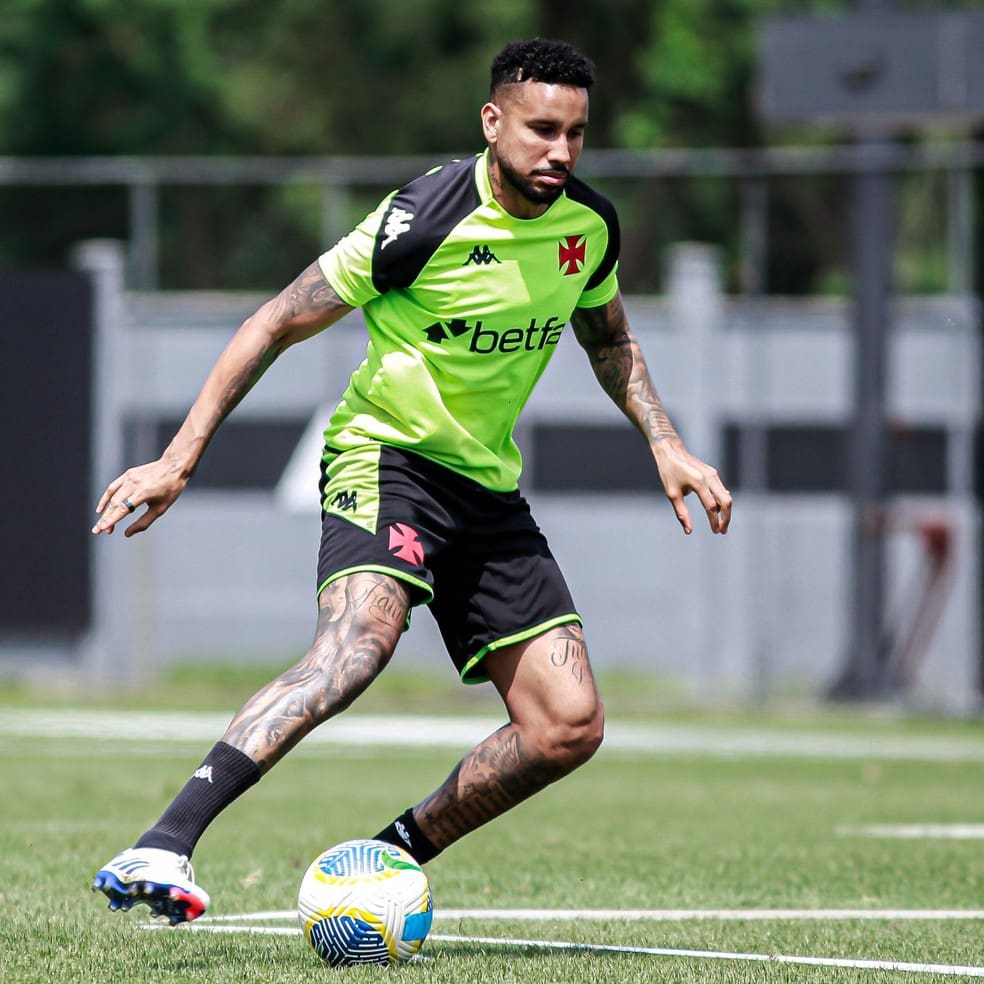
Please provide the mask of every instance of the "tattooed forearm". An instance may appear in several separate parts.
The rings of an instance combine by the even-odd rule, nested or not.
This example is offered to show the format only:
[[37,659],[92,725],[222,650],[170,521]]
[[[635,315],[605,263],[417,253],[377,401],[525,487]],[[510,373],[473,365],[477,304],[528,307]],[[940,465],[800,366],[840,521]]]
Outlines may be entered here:
[[255,353],[245,363],[238,372],[234,373],[223,390],[221,401],[215,407],[214,429],[230,414],[279,356],[283,350],[283,346],[272,346]]
[[588,355],[593,370],[602,388],[651,443],[677,436],[650,377],[642,351],[628,323],[620,297],[601,307],[577,310],[571,320],[577,339]]
[[314,334],[352,310],[343,303],[325,279],[316,262],[302,272],[296,280],[247,319],[232,338],[209,375],[183,426],[168,450],[168,454],[177,461],[185,474],[190,476],[218,428],[280,355],[289,346]]
[[313,645],[304,658],[252,697],[236,715],[222,739],[252,757],[266,772],[315,727],[346,708],[371,683],[387,663],[403,629],[409,605],[409,594],[400,583],[377,573],[364,573],[342,578],[325,588],[321,595],[318,624]]
[[497,817],[564,775],[568,770],[558,762],[529,752],[524,746],[519,728],[511,723],[495,732],[465,757],[439,789],[414,809],[419,821],[423,819],[428,838],[438,847],[442,849],[471,831]]
[[237,404],[288,346],[337,319],[350,310],[326,281],[318,263],[313,263],[290,284],[246,322],[242,330],[257,339],[239,371],[234,373],[226,388],[224,404],[227,413]]
[[163,455],[178,462],[186,478],[193,475],[206,448],[222,423],[242,400],[278,356],[282,349],[276,347],[254,348],[243,354],[232,354],[234,340],[213,371],[202,392],[190,410],[183,424]]

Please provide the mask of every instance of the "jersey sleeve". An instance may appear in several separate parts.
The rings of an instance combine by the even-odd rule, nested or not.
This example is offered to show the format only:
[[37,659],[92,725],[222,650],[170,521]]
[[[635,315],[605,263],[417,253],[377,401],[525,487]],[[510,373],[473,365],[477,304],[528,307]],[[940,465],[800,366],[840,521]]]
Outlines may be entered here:
[[617,276],[617,261],[611,268],[610,272],[598,286],[591,288],[586,288],[581,294],[576,306],[580,308],[589,308],[602,306],[612,300],[618,292],[619,288]]
[[614,298],[619,290],[617,273],[620,250],[620,226],[616,210],[609,200],[573,178],[569,186],[569,197],[589,207],[603,223],[606,235],[606,245],[600,261],[591,274],[577,303],[577,307],[586,308],[602,306]]
[[392,199],[392,194],[385,198],[375,210],[367,215],[354,229],[320,257],[318,261],[324,276],[343,302],[352,307],[360,307],[381,293],[374,280],[374,252],[378,231]]
[[478,161],[473,158],[438,166],[388,196],[352,232],[319,258],[319,264],[327,280],[346,304],[357,308],[388,291],[411,286],[451,230],[480,204],[474,176]]

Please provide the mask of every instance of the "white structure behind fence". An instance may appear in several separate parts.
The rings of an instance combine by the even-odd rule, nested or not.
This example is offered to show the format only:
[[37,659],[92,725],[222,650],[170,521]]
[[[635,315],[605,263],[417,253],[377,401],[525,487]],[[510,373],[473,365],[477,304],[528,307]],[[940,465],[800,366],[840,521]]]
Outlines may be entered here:
[[[695,534],[683,536],[653,472],[652,493],[563,494],[526,488],[536,515],[569,577],[597,667],[652,671],[688,693],[717,699],[820,692],[837,676],[850,645],[851,505],[842,494],[771,494],[753,486],[737,494],[732,533],[713,538],[694,498]],[[118,534],[94,543],[96,625],[77,656],[86,677],[125,683],[152,676],[160,667],[178,659],[290,662],[307,647],[314,629],[318,528],[315,451],[276,492],[188,490],[177,505],[147,533],[128,541]],[[684,244],[669,259],[665,296],[627,298],[628,311],[666,405],[693,452],[716,463],[723,462],[722,423],[851,422],[853,348],[849,309],[845,300],[729,299],[722,294],[713,250]],[[935,518],[951,529],[955,546],[948,590],[916,677],[915,700],[963,712],[978,703],[978,514],[972,487],[974,430],[979,412],[979,311],[969,296],[900,299],[890,342],[889,414],[893,421],[946,429],[946,495],[895,499],[887,548],[890,607],[914,603],[908,586],[921,574],[923,559],[914,523]],[[232,294],[124,292],[120,246],[96,241],[77,250],[77,262],[97,283],[97,320],[94,497],[129,461],[123,461],[124,422],[134,427],[136,451],[147,458],[161,452],[144,421],[184,415],[212,362],[236,327],[265,298]],[[337,398],[365,350],[364,328],[357,312],[324,335],[284,354],[235,412],[235,419],[304,419]],[[567,337],[526,411],[521,439],[539,422],[617,423],[621,417],[596,384],[581,350]],[[404,667],[443,666],[447,657],[428,613],[420,610],[394,661]],[[310,509],[297,508],[296,471],[310,473]],[[0,654],[16,661],[17,643],[7,641]]]

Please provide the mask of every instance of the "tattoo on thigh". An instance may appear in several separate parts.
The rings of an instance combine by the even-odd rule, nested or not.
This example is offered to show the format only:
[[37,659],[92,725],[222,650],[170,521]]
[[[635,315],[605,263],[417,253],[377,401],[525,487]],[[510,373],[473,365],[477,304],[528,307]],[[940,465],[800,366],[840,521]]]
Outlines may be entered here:
[[305,657],[253,696],[236,715],[222,738],[254,759],[265,770],[271,767],[312,729],[348,706],[375,678],[389,660],[402,630],[410,600],[406,588],[386,576],[369,573],[344,578],[325,588],[319,601],[319,618],[314,642]]
[[554,667],[569,667],[572,675],[579,684],[583,683],[587,667],[587,650],[583,639],[579,633],[565,632],[554,640],[549,659]]
[[388,626],[400,629],[405,623],[407,608],[405,594],[395,592],[388,581],[387,583],[373,586],[366,599],[370,615]]

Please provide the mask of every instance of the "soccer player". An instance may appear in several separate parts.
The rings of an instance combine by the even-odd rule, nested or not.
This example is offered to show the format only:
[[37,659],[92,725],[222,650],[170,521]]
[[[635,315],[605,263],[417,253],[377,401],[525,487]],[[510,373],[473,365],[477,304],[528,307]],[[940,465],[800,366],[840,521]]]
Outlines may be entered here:
[[616,278],[620,231],[613,205],[573,175],[583,143],[594,71],[591,63],[565,42],[536,39],[509,43],[492,61],[490,98],[480,110],[485,152],[439,166],[388,196],[366,219],[242,324],[219,357],[182,425],[160,459],[128,470],[109,484],[97,507],[95,534],[108,533],[140,507],[147,507],[125,530],[127,536],[144,531],[176,502],[221,423],[285,348],[319,333],[355,308],[362,308],[368,331],[368,350],[326,426],[321,489],[323,518],[317,577],[318,618],[312,647],[300,661],[250,698],[156,824],[96,874],[94,884],[118,910],[142,903],[174,923],[199,917],[209,902],[188,861],[205,828],[313,729],[350,705],[386,666],[415,606],[428,603],[463,683],[491,680],[504,702],[509,721],[462,758],[442,785],[374,836],[404,847],[421,863],[589,760],[603,739],[603,714],[578,615],[564,578],[517,485],[522,461],[512,433],[521,410],[570,322],[601,386],[646,439],[662,484],[685,534],[693,530],[685,496],[696,495],[714,533],[727,533],[733,500],[715,470],[688,452],[665,413],[625,314]]

